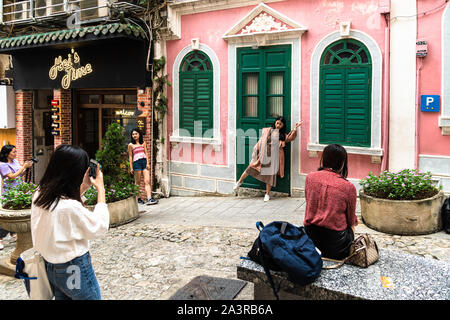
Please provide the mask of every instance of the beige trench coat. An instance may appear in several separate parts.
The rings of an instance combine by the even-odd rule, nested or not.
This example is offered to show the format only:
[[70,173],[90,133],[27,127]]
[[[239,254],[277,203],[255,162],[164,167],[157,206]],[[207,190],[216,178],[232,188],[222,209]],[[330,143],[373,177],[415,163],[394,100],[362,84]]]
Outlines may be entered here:
[[[267,163],[267,160],[262,158],[266,155],[270,156],[270,149],[271,148],[267,149],[267,143],[272,127],[263,129],[262,135],[258,142],[254,147],[253,152],[252,159],[249,166],[253,168],[259,172],[261,172],[261,168],[263,164]],[[278,156],[279,157],[274,157],[274,159],[278,158],[279,164],[277,173],[282,179],[284,176],[285,160],[285,156],[283,147],[289,142],[293,141],[297,136],[297,130],[291,130],[286,136],[285,141],[279,141]]]

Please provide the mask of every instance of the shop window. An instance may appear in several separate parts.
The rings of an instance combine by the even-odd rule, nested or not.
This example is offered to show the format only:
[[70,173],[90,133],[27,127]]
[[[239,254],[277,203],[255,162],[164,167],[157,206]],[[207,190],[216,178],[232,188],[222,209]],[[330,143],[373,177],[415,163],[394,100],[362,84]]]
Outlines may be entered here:
[[135,94],[126,94],[125,97],[125,104],[137,104],[137,95]]
[[106,104],[123,104],[124,102],[124,96],[120,94],[105,94],[103,97],[103,103]]
[[79,103],[82,104],[98,104],[101,102],[100,99],[100,95],[88,94],[80,94],[79,97]]

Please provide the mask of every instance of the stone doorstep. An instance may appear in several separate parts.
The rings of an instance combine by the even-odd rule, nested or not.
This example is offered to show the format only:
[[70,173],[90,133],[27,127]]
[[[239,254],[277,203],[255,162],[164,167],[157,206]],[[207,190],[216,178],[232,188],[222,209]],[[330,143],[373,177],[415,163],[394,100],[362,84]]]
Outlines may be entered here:
[[[381,300],[450,300],[450,289],[448,285],[448,274],[450,274],[450,263],[384,249],[380,249],[380,259],[374,264],[365,269],[346,264],[340,268],[322,271],[319,277],[311,284],[304,286],[300,286],[288,281],[285,273],[279,272],[272,272],[272,276],[277,287],[281,280],[280,293],[280,299],[291,299],[341,300],[354,299]],[[237,278],[255,283],[255,299],[275,299],[262,266],[250,260],[241,260],[237,267]]]

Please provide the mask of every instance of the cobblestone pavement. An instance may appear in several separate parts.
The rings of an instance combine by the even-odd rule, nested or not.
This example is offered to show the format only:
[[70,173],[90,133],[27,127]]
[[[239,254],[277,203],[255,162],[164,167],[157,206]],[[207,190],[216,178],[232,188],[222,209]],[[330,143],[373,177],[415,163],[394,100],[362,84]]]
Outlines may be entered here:
[[[236,268],[240,256],[246,255],[258,233],[255,227],[256,221],[260,220],[266,224],[275,220],[285,220],[297,225],[302,225],[305,203],[304,198],[275,198],[266,203],[260,198],[220,197],[172,197],[160,200],[159,204],[151,206],[140,205],[141,214],[140,218],[128,224],[115,228],[111,228],[103,238],[91,242],[91,250],[92,262],[100,284],[103,299],[120,300],[140,300],[167,299],[196,276],[205,275],[232,279],[236,279]],[[428,258],[450,261],[450,235],[443,232],[422,236],[399,236],[380,233],[370,229],[361,222],[356,229],[357,233],[371,233],[380,247],[416,254]],[[28,299],[22,281],[0,275],[0,300]],[[14,244],[10,238],[5,238],[5,250],[0,251],[0,259],[7,258],[14,248]],[[253,299],[253,284],[247,284],[236,299]],[[358,206],[357,214],[360,219]]]

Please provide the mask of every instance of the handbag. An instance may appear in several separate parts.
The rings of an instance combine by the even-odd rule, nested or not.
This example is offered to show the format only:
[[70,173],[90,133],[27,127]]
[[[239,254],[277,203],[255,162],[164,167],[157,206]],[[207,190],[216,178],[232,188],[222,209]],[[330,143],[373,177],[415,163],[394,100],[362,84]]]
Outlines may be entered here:
[[338,264],[332,266],[324,267],[322,269],[334,269],[340,267],[347,262],[351,264],[362,268],[366,268],[371,265],[378,261],[379,257],[379,252],[378,247],[374,239],[367,234],[363,234],[353,241],[350,247],[350,252],[349,256],[342,260],[336,260],[322,257],[323,260],[329,261],[338,262]]
[[45,262],[41,254],[36,249],[32,248],[23,252],[17,260],[16,267],[15,277],[24,280],[26,289],[30,299],[33,300],[51,300],[54,296],[53,292],[47,276]]

